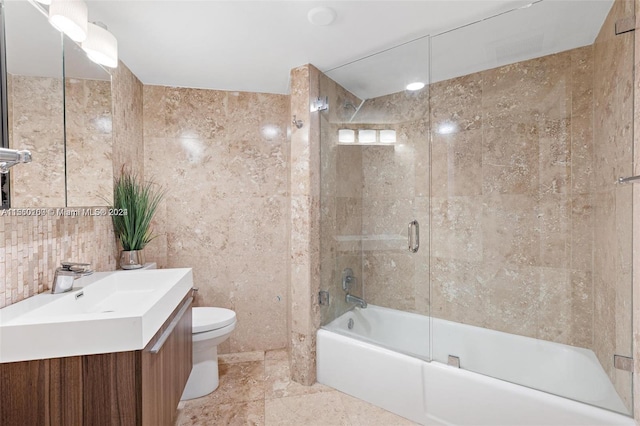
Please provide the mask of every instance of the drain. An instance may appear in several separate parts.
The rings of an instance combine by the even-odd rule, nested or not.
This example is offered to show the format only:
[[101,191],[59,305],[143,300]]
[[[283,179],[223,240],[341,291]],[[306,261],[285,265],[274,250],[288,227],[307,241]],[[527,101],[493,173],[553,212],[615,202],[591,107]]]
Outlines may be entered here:
[[354,325],[354,321],[353,318],[350,318],[347,325],[349,330],[353,329]]

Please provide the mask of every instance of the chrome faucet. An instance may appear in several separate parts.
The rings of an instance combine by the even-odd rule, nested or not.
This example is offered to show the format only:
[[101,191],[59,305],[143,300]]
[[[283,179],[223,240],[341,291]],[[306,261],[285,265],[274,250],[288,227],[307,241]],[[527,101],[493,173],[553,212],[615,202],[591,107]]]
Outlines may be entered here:
[[51,293],[56,294],[66,292],[72,289],[74,280],[80,277],[92,274],[94,272],[88,268],[92,265],[86,263],[61,262],[61,267],[56,269],[52,286]]
[[354,303],[360,307],[361,309],[367,308],[367,304],[365,300],[359,297],[347,293],[345,299],[347,303]]

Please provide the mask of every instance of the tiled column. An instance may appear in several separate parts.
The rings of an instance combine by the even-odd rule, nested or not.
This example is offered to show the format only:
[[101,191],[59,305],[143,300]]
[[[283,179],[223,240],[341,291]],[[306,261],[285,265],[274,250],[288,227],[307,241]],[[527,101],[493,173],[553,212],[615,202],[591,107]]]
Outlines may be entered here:
[[318,81],[319,71],[310,64],[291,70],[291,114],[304,123],[301,128],[291,124],[290,186],[291,190],[290,277],[290,307],[289,311],[290,351],[290,363],[292,379],[300,384],[311,385],[316,381],[316,332],[320,323],[320,316],[317,299],[320,283],[319,219],[320,181],[320,155],[319,114],[310,112],[311,99],[315,99],[319,92]]

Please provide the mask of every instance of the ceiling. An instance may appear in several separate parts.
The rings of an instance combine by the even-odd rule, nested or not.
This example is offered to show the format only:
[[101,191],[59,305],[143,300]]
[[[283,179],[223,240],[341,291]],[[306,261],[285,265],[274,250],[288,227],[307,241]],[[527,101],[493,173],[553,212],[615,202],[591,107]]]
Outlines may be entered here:
[[[118,39],[120,59],[146,84],[274,93],[289,93],[289,72],[293,68],[310,62],[325,72],[362,58],[368,59],[332,72],[333,77],[364,99],[400,90],[411,75],[429,70],[428,38],[395,49],[391,48],[429,34],[434,35],[527,5],[534,0],[507,0],[317,1],[116,0],[89,0],[89,21],[102,21]],[[509,13],[432,38],[432,81],[498,66],[501,62],[525,59],[592,43],[614,0],[545,0],[528,8]],[[335,22],[327,26],[315,26],[306,19],[308,11],[317,6],[329,6],[338,14]],[[28,31],[29,25],[13,24]],[[35,39],[27,35],[23,40]]]
[[[144,84],[164,85],[287,94],[290,69],[310,62],[325,71],[428,34],[435,34],[530,3],[531,0],[326,1],[170,1],[109,1],[89,0],[90,19],[104,22],[118,39],[121,58]],[[318,6],[329,6],[337,12],[337,18],[333,24],[324,27],[312,25],[307,19],[308,10]],[[604,4],[605,14],[613,0],[544,0],[575,5],[567,13],[595,3]],[[593,29],[583,25],[589,39],[593,40]],[[562,16],[544,17],[540,19],[559,20]],[[539,26],[539,21],[527,23],[533,27]],[[595,18],[602,24],[604,14]]]

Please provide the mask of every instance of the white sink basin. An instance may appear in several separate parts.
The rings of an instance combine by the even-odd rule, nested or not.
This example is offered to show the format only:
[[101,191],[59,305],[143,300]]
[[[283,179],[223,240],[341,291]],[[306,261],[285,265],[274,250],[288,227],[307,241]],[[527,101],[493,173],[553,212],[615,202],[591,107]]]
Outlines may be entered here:
[[193,286],[192,269],[162,269],[158,270],[122,271],[98,273],[76,280],[72,291],[56,295],[44,293],[9,306],[0,310],[0,362],[8,362],[135,350],[143,349],[176,307]]

